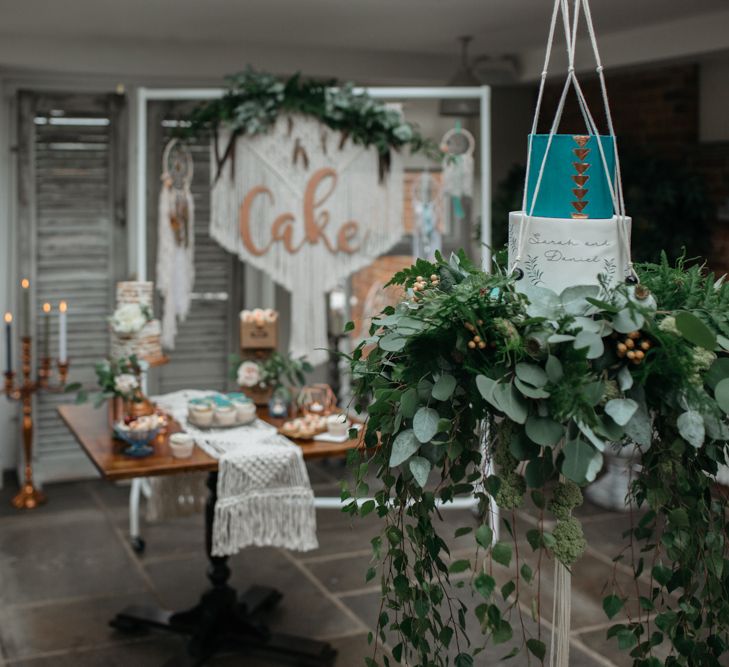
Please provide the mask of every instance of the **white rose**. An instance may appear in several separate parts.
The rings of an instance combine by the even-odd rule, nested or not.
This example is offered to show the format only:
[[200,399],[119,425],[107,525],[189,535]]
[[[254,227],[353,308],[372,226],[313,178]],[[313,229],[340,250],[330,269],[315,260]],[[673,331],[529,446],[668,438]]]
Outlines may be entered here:
[[114,383],[115,390],[121,395],[126,396],[131,395],[133,391],[137,389],[139,385],[137,378],[131,374],[120,374],[115,378]]
[[137,333],[144,327],[147,322],[147,318],[141,306],[136,303],[123,304],[115,311],[110,319],[112,328],[117,334],[128,334]]
[[260,366],[256,363],[251,361],[244,361],[239,367],[237,373],[237,381],[240,386],[248,387],[252,387],[259,383],[261,376]]

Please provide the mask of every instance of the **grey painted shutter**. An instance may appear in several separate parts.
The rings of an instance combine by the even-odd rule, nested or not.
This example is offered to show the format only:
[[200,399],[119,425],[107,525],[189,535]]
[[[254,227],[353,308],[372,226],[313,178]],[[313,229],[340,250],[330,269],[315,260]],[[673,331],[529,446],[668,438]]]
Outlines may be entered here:
[[[23,120],[21,142],[27,152],[21,156],[20,183],[21,234],[23,246],[30,251],[22,259],[24,275],[30,275],[34,293],[34,351],[36,364],[43,351],[43,319],[40,314],[43,303],[50,302],[53,306],[49,352],[54,359],[57,355],[58,305],[62,299],[68,302],[68,353],[71,364],[70,380],[93,388],[96,383],[93,365],[107,355],[109,335],[107,323],[116,275],[125,258],[125,244],[118,242],[123,224],[124,181],[119,116],[120,97],[112,96],[85,96],[21,94],[19,108]],[[87,470],[86,458],[55,412],[58,404],[74,400],[70,395],[42,392],[37,396],[35,410],[35,457],[38,478],[48,480],[77,476],[80,470]],[[29,225],[22,225],[22,216],[28,219]]]
[[[224,250],[209,237],[210,189],[210,157],[208,140],[199,140],[189,144],[194,159],[194,174],[192,186],[195,210],[195,281],[191,311],[186,321],[179,327],[174,350],[166,351],[171,363],[150,372],[150,391],[157,393],[166,393],[187,388],[225,390],[229,385],[229,355],[237,350],[238,333],[237,322],[241,296],[241,267],[236,258]],[[157,103],[149,106],[148,189],[148,238],[149,274],[154,280],[156,260],[158,219],[157,212],[163,151],[166,143],[172,136],[181,112],[190,106],[179,103]],[[162,317],[161,299],[157,296],[155,316]]]

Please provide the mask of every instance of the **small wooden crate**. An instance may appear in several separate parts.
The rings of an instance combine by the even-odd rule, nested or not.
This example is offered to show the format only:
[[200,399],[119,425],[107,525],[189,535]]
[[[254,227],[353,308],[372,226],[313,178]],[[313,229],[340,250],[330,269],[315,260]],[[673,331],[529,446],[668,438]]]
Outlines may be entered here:
[[253,349],[276,349],[278,344],[278,317],[274,321],[260,320],[244,320],[241,316],[240,323],[240,337],[242,350]]

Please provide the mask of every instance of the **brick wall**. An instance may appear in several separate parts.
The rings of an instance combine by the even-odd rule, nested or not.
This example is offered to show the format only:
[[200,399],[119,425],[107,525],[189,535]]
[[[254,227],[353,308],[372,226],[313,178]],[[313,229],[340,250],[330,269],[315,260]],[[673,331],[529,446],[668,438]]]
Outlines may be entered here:
[[[647,151],[666,159],[681,161],[703,178],[713,209],[711,225],[713,230],[712,252],[708,260],[715,271],[729,271],[729,220],[722,219],[721,210],[726,211],[729,200],[729,142],[699,143],[699,66],[694,64],[656,68],[651,70],[607,73],[607,83],[614,123],[621,147],[631,146]],[[601,129],[606,128],[598,77],[582,75],[581,82],[593,116]],[[560,127],[563,132],[583,132],[585,126],[574,96],[571,92]],[[540,131],[547,132],[562,89],[562,82],[556,82],[547,87]]]

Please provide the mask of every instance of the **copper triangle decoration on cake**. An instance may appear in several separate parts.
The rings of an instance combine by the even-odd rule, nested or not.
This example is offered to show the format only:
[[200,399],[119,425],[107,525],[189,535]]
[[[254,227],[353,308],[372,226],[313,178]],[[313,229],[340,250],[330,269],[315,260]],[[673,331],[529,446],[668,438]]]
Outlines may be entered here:
[[588,189],[584,187],[590,177],[585,174],[591,164],[584,162],[590,152],[590,148],[586,148],[590,137],[585,135],[576,135],[572,137],[578,148],[573,148],[573,154],[577,157],[578,161],[572,163],[577,174],[572,176],[572,179],[578,188],[573,188],[572,193],[577,199],[571,203],[576,212],[572,213],[571,217],[582,219],[588,218],[588,216],[584,211],[589,202],[584,199],[588,193]]

